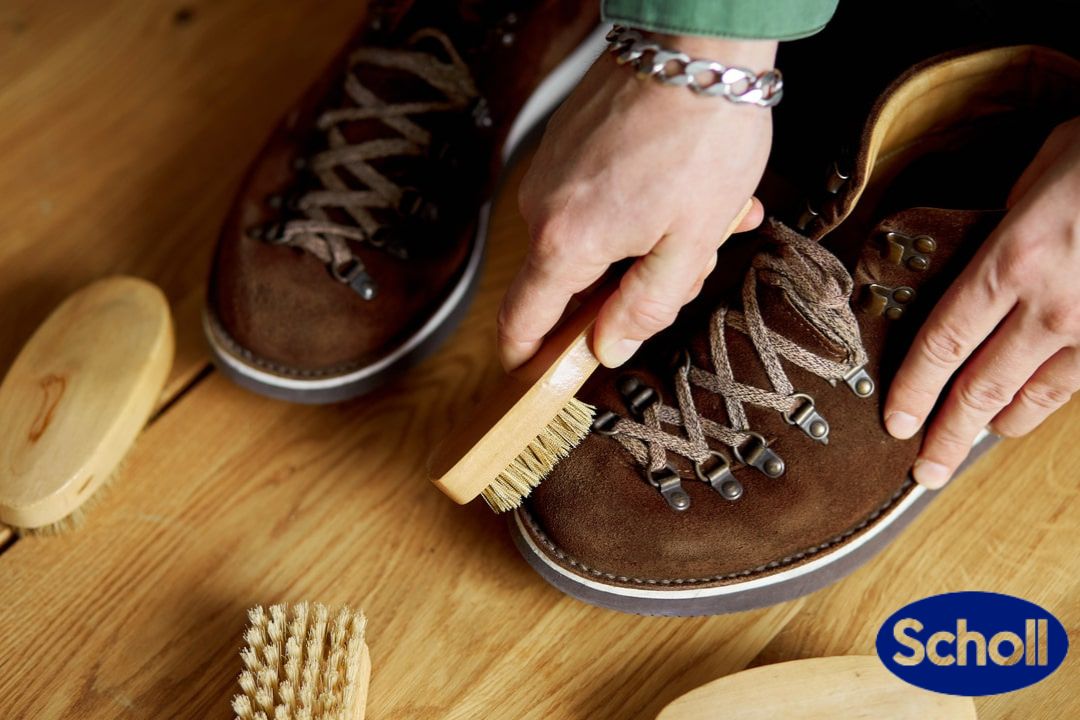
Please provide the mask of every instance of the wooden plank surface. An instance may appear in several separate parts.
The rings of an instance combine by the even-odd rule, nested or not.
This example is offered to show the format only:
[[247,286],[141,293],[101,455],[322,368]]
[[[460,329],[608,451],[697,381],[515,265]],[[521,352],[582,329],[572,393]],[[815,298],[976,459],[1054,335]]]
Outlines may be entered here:
[[[5,0],[0,9],[0,201],[0,375],[35,329],[68,294],[107,273],[141,275],[161,286],[173,305],[178,335],[176,360],[161,401],[164,406],[208,365],[198,320],[214,238],[241,174],[281,114],[332,57],[364,13],[358,0],[304,2],[121,0]],[[8,529],[0,525],[0,546],[11,537]]]
[[[1031,438],[997,448],[943,496],[888,551],[843,583],[799,601],[736,616],[695,619],[640,618],[599,610],[563,597],[536,577],[516,554],[501,521],[481,506],[456,507],[426,485],[422,465],[426,449],[498,374],[491,354],[494,308],[521,255],[524,232],[514,211],[513,181],[496,209],[492,248],[476,303],[450,344],[403,379],[366,398],[336,407],[294,407],[246,394],[215,374],[190,384],[206,363],[196,321],[212,240],[238,176],[277,114],[328,58],[360,12],[356,2],[192,2],[186,7],[166,2],[19,0],[0,7],[0,250],[0,368],[7,368],[15,348],[65,293],[104,273],[132,271],[163,284],[176,308],[180,349],[171,392],[178,398],[146,431],[108,495],[77,534],[17,540],[0,557],[0,716],[6,718],[228,718],[247,606],[284,600],[349,601],[368,611],[373,669],[369,718],[649,718],[682,692],[749,665],[825,654],[873,653],[873,635],[886,616],[909,600],[950,589],[1011,591],[1051,608],[1074,634],[1080,621],[1079,452],[1070,438],[1080,416],[1075,402]],[[1017,693],[979,701],[980,718],[1080,716],[1078,663],[1070,660],[1052,679]]]

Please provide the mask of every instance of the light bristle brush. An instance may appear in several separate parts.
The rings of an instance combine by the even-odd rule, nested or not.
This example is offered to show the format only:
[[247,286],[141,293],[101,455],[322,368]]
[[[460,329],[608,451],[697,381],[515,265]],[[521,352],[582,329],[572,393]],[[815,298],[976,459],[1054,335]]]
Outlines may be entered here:
[[275,605],[265,609],[259,605],[249,611],[250,625],[244,635],[246,646],[240,653],[244,668],[239,677],[240,693],[233,698],[232,707],[238,720],[364,720],[370,673],[370,658],[365,640],[366,620],[363,613],[344,606],[334,611],[321,604],[301,603],[293,606]]
[[[524,365],[512,373],[493,395],[487,398],[436,447],[428,463],[429,476],[434,484],[457,503],[464,504],[481,495],[493,511],[502,512],[516,508],[570,452],[589,435],[595,409],[573,397],[599,365],[589,342],[595,320],[603,304],[617,287],[617,281],[607,281],[549,335],[538,353]],[[723,237],[729,236],[751,209],[753,202],[748,202]]]
[[51,534],[80,526],[89,500],[101,498],[101,489],[111,480],[156,407],[173,364],[174,336],[169,306],[162,292],[148,281],[120,276],[100,280],[71,295],[53,312],[26,343],[0,385],[0,522],[23,534]]

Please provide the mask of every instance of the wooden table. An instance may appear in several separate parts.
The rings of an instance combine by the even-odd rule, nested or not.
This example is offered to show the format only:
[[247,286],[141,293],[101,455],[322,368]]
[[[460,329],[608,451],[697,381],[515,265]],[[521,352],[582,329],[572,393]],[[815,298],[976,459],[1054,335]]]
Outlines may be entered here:
[[[1002,444],[931,507],[887,552],[833,588],[773,608],[726,617],[687,619],[639,618],[592,608],[556,593],[518,558],[501,520],[480,506],[456,507],[427,485],[421,466],[426,450],[497,374],[492,347],[494,309],[522,253],[524,234],[510,191],[499,199],[491,251],[476,304],[451,343],[404,379],[361,400],[334,407],[293,407],[242,392],[209,368],[197,318],[215,234],[243,169],[280,113],[331,56],[361,12],[358,0],[189,0],[7,0],[0,8],[0,369],[5,369],[32,330],[67,293],[106,273],[132,273],[152,279],[166,290],[178,318],[178,356],[162,408],[83,530],[54,538],[6,539],[0,561],[0,718],[228,718],[247,606],[284,600],[346,601],[366,608],[374,667],[371,718],[651,718],[666,702],[700,684],[750,665],[821,655],[871,652],[879,624],[903,603],[939,592],[974,588],[1019,594],[1056,612],[1075,639],[1080,619],[1080,449],[1075,440],[1080,404],[1074,402],[1031,437]],[[1073,656],[1053,677],[1031,688],[978,701],[981,718],[1080,718],[1080,663]]]

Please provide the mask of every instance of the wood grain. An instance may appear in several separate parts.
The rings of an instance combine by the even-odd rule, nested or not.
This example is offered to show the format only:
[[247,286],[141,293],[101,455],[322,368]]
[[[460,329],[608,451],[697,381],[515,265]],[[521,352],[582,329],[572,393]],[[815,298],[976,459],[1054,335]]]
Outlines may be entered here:
[[[77,534],[15,541],[0,557],[0,717],[17,719],[228,718],[247,606],[283,601],[349,602],[367,611],[373,668],[369,710],[371,718],[653,718],[668,702],[700,685],[753,664],[829,654],[869,654],[880,621],[907,601],[947,589],[1014,591],[1055,611],[1074,636],[1080,621],[1077,482],[1080,454],[1070,432],[1080,420],[1080,404],[1072,404],[1026,441],[1003,443],[945,494],[891,549],[843,583],[808,598],[735,616],[694,619],[638,618],[595,609],[562,596],[542,582],[517,555],[500,520],[477,503],[459,508],[429,486],[422,465],[429,446],[499,377],[493,351],[494,309],[521,256],[523,237],[510,182],[493,219],[493,244],[476,303],[449,345],[406,377],[369,397],[336,407],[294,407],[244,393],[214,373],[192,385],[206,363],[196,321],[213,237],[244,166],[279,113],[328,59],[361,11],[357,1],[209,0],[182,5],[154,0],[12,0],[0,6],[0,318],[0,368],[63,296],[101,274],[127,271],[162,284],[173,303],[178,342],[172,401],[144,433],[110,492]],[[979,701],[980,718],[1080,716],[1080,664],[1070,661],[1051,678],[1029,689]]]
[[[797,603],[728,618],[690,620],[644,619],[599,611],[563,597],[539,581],[517,556],[499,518],[477,504],[461,509],[429,486],[423,474],[424,451],[493,377],[494,360],[485,360],[492,331],[492,309],[520,256],[516,221],[495,228],[496,253],[480,288],[478,302],[450,346],[399,383],[360,400],[337,407],[295,407],[249,395],[215,374],[183,397],[146,431],[109,498],[81,532],[45,542],[22,540],[0,558],[5,570],[0,697],[9,699],[17,717],[228,716],[227,699],[238,668],[236,655],[247,605],[308,598],[363,607],[370,618],[369,639],[374,667],[369,707],[373,717],[471,717],[498,709],[506,717],[648,717],[678,694],[747,664],[796,610]],[[649,679],[659,674],[666,678],[662,688]]]
[[[363,13],[361,1],[281,2],[190,0],[5,0],[0,7],[0,185],[0,373],[6,369],[31,333],[64,297],[102,275],[120,273],[145,277],[163,288],[177,313],[197,314],[215,237],[244,169],[283,112],[331,58]],[[207,362],[194,325],[178,323],[182,337],[170,389],[182,388]]]
[[[807,598],[801,615],[778,634],[755,663],[846,653],[872,653],[876,631],[888,616],[907,603],[933,594],[966,590],[986,590],[1017,595],[1046,607],[1062,621],[1074,643],[1080,624],[1080,558],[1077,553],[1080,528],[1080,454],[1074,439],[1080,419],[1080,402],[1071,402],[1029,437],[1002,443],[947,489],[892,547],[840,584]],[[1040,684],[1015,692],[976,700],[980,718],[1080,718],[1080,663],[1067,660],[1059,670]]]

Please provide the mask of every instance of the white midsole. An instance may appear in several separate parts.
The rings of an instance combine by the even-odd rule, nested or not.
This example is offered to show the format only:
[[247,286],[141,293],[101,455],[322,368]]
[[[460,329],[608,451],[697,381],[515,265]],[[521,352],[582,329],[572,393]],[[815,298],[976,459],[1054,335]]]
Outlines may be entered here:
[[[751,580],[720,586],[704,588],[656,590],[618,586],[597,581],[569,571],[552,561],[536,544],[524,526],[520,510],[513,514],[520,535],[528,545],[533,554],[553,571],[575,583],[606,594],[645,599],[690,599],[721,596],[745,592],[787,582],[812,573],[854,552],[886,529],[928,491],[922,486],[917,484],[900,503],[873,524],[870,529],[832,552],[828,552],[809,562],[793,568]],[[972,445],[977,445],[990,434],[987,430],[982,430]]]

